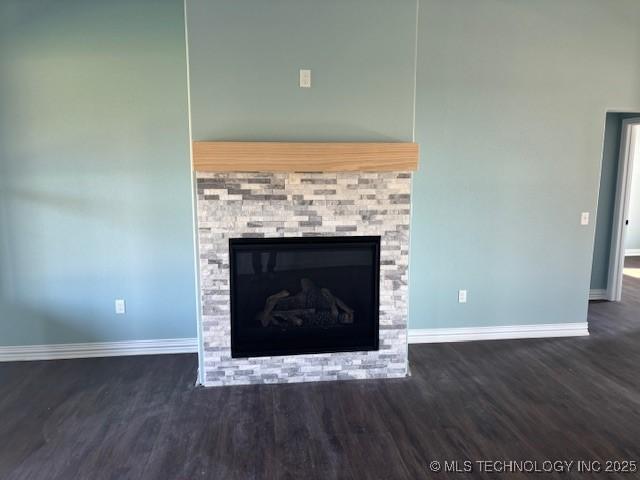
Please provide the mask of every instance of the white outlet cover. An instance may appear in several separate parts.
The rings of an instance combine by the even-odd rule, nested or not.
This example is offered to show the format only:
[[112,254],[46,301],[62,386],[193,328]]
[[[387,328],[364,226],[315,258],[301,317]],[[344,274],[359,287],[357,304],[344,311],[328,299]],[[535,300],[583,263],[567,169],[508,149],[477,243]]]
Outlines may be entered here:
[[467,303],[467,290],[459,290],[458,295],[458,299],[459,303]]
[[124,299],[116,299],[115,302],[115,313],[118,314],[125,314],[126,310],[125,301]]
[[581,225],[585,226],[588,225],[589,225],[590,216],[589,212],[582,212],[581,217]]
[[311,86],[311,70],[309,69],[300,69],[299,74],[299,84],[300,88],[310,88]]

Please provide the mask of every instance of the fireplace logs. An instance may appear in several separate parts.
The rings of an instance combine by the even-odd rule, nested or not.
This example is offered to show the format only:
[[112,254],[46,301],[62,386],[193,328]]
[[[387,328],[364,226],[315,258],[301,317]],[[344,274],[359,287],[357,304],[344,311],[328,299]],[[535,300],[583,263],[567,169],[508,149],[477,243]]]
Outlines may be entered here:
[[337,324],[351,324],[354,320],[354,310],[347,305],[339,298],[334,295],[326,288],[319,288],[309,278],[302,278],[301,283],[301,291],[293,295],[284,290],[268,297],[266,300],[264,308],[257,316],[263,326],[292,327],[311,326],[318,327],[329,326]]

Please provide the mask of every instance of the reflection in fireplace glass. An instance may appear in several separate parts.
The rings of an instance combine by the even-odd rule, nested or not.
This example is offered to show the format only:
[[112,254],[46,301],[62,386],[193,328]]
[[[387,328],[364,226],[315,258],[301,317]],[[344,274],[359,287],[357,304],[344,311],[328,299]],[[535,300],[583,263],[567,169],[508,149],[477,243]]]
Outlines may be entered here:
[[232,356],[237,357],[363,350],[373,350],[378,348],[379,237],[306,237],[278,239],[230,239],[231,280]]

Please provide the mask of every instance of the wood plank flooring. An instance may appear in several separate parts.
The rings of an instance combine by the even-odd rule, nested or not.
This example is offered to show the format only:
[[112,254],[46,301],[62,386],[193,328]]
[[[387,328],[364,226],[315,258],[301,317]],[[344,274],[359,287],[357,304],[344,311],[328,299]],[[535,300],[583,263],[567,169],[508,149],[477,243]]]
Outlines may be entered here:
[[[431,460],[589,460],[626,459],[640,461],[640,279],[626,277],[623,303],[592,302],[589,313],[591,336],[586,338],[503,341],[410,346],[411,375],[409,379],[195,389],[196,360],[193,355],[151,356],[0,364],[0,479],[301,479],[535,478],[541,474],[482,475],[477,471],[467,474],[431,474],[427,469]],[[639,474],[586,476],[574,473],[541,478],[640,478]],[[629,265],[640,269],[640,259],[629,259]]]

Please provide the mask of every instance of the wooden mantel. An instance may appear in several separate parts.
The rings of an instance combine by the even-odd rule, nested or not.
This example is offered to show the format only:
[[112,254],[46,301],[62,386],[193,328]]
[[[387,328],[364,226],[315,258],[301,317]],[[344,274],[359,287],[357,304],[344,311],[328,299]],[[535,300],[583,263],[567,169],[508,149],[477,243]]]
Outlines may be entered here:
[[224,172],[305,172],[402,171],[412,171],[417,169],[418,161],[418,143],[336,143],[332,142],[322,143],[284,142],[205,142],[195,141],[193,145],[193,167],[195,171]]

